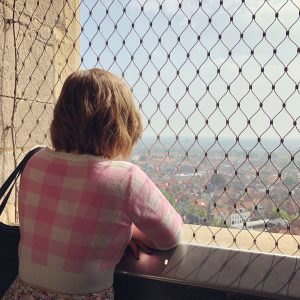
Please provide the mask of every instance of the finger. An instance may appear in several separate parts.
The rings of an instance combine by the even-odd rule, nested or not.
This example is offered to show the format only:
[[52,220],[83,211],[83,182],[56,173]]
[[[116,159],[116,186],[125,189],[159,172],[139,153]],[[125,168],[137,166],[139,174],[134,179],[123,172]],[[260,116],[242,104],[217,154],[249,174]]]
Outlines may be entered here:
[[142,244],[138,244],[138,246],[139,246],[141,250],[147,254],[152,254],[152,250],[148,247]]
[[136,259],[138,260],[139,258],[139,250],[137,244],[135,242],[131,241],[129,245],[132,251],[135,258]]

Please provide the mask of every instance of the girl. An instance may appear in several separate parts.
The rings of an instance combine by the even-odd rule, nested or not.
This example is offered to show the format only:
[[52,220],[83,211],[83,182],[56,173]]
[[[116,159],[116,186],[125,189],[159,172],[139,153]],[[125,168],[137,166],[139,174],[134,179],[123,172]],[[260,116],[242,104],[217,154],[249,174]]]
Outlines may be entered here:
[[54,116],[50,130],[51,138],[54,149],[46,148],[36,154],[29,160],[21,178],[19,196],[19,213],[21,237],[19,248],[19,275],[5,295],[5,299],[113,299],[113,273],[125,250],[131,240],[146,246],[161,249],[168,249],[177,245],[180,240],[182,222],[181,218],[151,180],[139,167],[126,161],[142,132],[141,118],[136,108],[129,88],[118,78],[109,72],[99,69],[77,71],[70,75],[65,82],[54,110]]

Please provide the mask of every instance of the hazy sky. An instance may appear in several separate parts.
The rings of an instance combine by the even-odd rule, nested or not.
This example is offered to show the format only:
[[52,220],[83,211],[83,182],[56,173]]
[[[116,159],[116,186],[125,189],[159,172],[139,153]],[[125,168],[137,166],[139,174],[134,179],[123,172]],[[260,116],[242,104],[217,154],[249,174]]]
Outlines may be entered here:
[[299,138],[300,123],[294,127],[293,123],[300,115],[300,88],[295,91],[295,86],[299,84],[300,72],[300,23],[299,19],[300,1],[258,1],[225,0],[221,7],[219,1],[172,0],[90,1],[85,0],[81,6],[81,25],[85,28],[81,37],[81,55],[85,59],[81,68],[101,67],[111,71],[124,78],[132,88],[136,101],[141,104],[145,131],[144,136],[152,135],[171,136],[200,136],[243,137],[288,137]]

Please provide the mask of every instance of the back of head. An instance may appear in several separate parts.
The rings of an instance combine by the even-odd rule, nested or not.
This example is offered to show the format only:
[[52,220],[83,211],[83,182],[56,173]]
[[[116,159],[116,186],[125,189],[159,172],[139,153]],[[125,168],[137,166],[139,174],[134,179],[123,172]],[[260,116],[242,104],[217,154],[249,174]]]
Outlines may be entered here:
[[63,86],[61,93],[54,109],[54,116],[51,124],[50,131],[53,147],[58,151],[73,152],[103,156],[110,159],[120,155],[125,156],[129,155],[134,145],[140,137],[142,132],[142,128],[141,117],[135,106],[131,92],[126,84],[116,76],[109,72],[97,68],[89,70],[80,70],[73,73],[67,78]]

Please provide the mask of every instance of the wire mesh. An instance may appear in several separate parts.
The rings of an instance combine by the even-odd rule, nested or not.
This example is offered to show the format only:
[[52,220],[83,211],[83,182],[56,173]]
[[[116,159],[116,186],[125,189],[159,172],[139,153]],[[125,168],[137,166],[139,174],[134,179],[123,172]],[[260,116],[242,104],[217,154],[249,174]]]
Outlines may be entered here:
[[[132,157],[132,161],[140,165],[155,182],[189,225],[190,241],[203,242],[202,235],[206,235],[209,244],[218,244],[227,236],[227,247],[240,247],[239,236],[247,241],[247,249],[281,252],[288,236],[289,246],[288,254],[298,255],[300,226],[299,210],[300,204],[299,188],[300,168],[299,139],[300,135],[298,121],[300,115],[299,96],[300,40],[300,4],[296,1],[196,1],[192,0],[76,1],[0,1],[4,10],[10,9],[12,17],[3,17],[4,27],[12,40],[14,63],[13,77],[15,84],[10,94],[13,103],[9,127],[15,162],[28,147],[49,142],[47,136],[54,103],[66,75],[79,68],[101,67],[122,77],[131,87],[143,118],[144,134]],[[269,249],[264,248],[266,238],[270,240]]]

